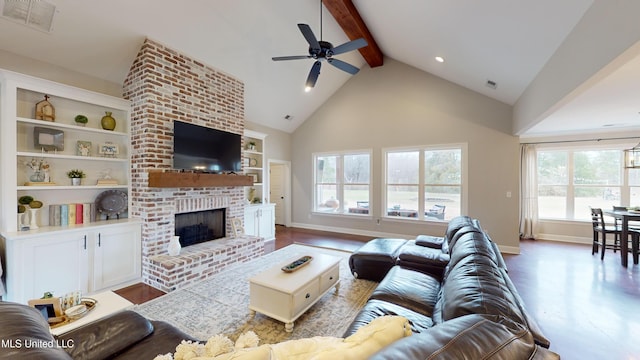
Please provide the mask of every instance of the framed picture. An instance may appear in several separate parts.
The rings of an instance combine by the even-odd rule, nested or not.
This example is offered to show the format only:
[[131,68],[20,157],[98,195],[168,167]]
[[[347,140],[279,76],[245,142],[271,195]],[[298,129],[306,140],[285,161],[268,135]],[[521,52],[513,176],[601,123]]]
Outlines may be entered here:
[[62,321],[64,319],[62,311],[61,306],[60,298],[56,297],[51,298],[39,299],[28,300],[28,305],[33,307],[40,311],[44,318],[48,320],[48,322],[53,323]]
[[114,156],[118,154],[119,154],[119,150],[118,145],[108,142],[106,143],[100,144],[98,148],[98,153],[104,156]]
[[247,175],[252,177],[252,179],[254,183],[258,183],[259,181],[259,175],[256,173],[248,173]]
[[51,151],[55,150],[60,151],[64,151],[64,132],[56,129],[47,128],[43,127],[34,127],[34,147],[39,150]]
[[77,141],[76,152],[77,156],[91,156],[91,152],[92,144],[90,141]]

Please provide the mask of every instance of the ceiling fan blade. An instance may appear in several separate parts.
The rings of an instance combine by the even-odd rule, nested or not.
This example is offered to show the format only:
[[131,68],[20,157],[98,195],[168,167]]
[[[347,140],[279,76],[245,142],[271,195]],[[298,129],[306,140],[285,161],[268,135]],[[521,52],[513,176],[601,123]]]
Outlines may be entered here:
[[306,59],[311,58],[311,56],[307,55],[302,55],[298,56],[290,56],[272,57],[273,62],[274,61],[293,60]]
[[298,26],[301,32],[309,44],[310,48],[315,51],[320,51],[321,47],[318,41],[310,27],[306,24],[298,24]]
[[360,38],[343,44],[333,48],[332,51],[333,55],[341,54],[344,53],[358,49],[364,47],[368,45],[367,41],[363,38]]
[[307,79],[305,85],[308,88],[313,88],[315,85],[317,80],[320,73],[321,63],[320,61],[316,61],[313,65],[310,71]]
[[358,68],[352,65],[338,59],[330,58],[332,59],[326,59],[329,63],[337,68],[353,75],[359,72]]

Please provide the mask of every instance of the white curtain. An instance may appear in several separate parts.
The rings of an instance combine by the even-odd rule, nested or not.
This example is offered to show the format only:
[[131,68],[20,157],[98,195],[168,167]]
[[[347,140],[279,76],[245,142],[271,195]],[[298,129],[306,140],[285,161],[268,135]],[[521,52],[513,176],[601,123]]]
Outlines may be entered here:
[[520,181],[520,213],[519,217],[520,227],[520,236],[523,238],[532,239],[536,238],[538,222],[537,180],[537,157],[535,145],[527,144],[522,144],[520,154],[521,158]]

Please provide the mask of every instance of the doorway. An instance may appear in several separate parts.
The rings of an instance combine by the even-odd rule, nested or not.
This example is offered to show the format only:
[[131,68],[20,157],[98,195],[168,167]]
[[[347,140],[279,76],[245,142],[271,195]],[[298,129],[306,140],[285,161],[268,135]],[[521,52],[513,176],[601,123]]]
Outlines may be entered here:
[[291,222],[291,200],[290,195],[291,191],[290,176],[290,161],[269,160],[268,164],[269,182],[269,196],[270,202],[275,204],[275,224],[289,227]]

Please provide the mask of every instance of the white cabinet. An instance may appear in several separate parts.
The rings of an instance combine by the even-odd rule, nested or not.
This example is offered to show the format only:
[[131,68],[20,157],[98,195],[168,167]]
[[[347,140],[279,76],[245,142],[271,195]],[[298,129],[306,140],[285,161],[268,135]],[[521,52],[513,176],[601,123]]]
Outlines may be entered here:
[[26,303],[29,299],[40,298],[44,292],[50,291],[56,296],[61,296],[68,292],[79,290],[86,294],[139,280],[141,275],[141,223],[136,220],[124,219],[110,222],[102,222],[102,226],[94,226],[62,231],[38,233],[27,235],[23,232],[8,233],[2,239],[2,247],[5,252],[6,280],[7,292],[5,300]]
[[266,241],[270,241],[275,239],[275,204],[255,204],[245,206],[245,230],[246,234],[261,237]]
[[102,289],[109,288],[132,280],[137,279],[141,276],[141,226],[138,224],[129,224],[126,226],[118,226],[105,228],[98,232],[93,232],[94,259],[93,264],[93,277],[92,290],[95,291]]

